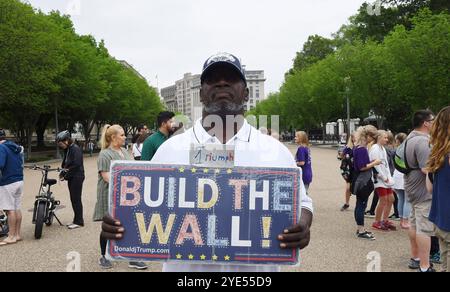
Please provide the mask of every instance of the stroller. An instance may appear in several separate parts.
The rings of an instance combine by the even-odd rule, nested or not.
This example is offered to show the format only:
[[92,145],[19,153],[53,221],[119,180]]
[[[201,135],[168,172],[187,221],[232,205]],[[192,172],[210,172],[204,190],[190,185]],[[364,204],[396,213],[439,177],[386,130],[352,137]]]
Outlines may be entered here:
[[0,210],[0,238],[8,236],[9,230],[8,224],[7,217],[6,213],[4,211]]

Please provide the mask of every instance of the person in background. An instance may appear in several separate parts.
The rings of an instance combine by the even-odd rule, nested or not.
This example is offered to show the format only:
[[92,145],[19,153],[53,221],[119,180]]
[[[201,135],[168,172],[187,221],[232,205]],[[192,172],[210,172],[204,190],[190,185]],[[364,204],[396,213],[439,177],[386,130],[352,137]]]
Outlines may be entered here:
[[405,175],[405,179],[404,184],[406,193],[412,206],[409,235],[411,246],[411,251],[412,257],[409,266],[412,269],[417,269],[421,272],[436,272],[430,262],[431,242],[431,238],[434,234],[434,225],[429,219],[432,202],[432,194],[428,191],[426,186],[427,166],[430,154],[430,138],[429,134],[433,125],[434,115],[430,110],[420,110],[415,113],[413,119],[413,125],[414,129],[407,138],[407,145],[405,148],[405,156],[411,171]]
[[134,159],[138,161],[141,160],[143,145],[145,141],[150,135],[148,132],[141,134],[133,145],[132,153],[134,157]]
[[432,205],[429,217],[430,221],[434,223],[436,236],[439,239],[443,271],[450,272],[448,266],[450,262],[450,106],[447,106],[439,112],[432,127],[430,143],[433,145],[427,167],[430,174],[428,177],[428,190],[433,193],[432,200]]
[[2,129],[0,129],[0,210],[6,211],[8,219],[9,229],[9,234],[4,240],[0,242],[0,246],[4,246],[16,243],[22,241],[21,232],[22,217],[21,206],[23,195],[24,180],[23,171],[23,155],[22,157],[23,148],[10,141],[6,140],[6,132]]
[[375,127],[368,125],[369,126],[359,127],[355,135],[356,144],[353,152],[354,168],[354,172],[352,186],[352,192],[357,198],[355,210],[355,219],[357,226],[357,230],[356,234],[358,238],[370,240],[375,240],[375,236],[370,232],[365,229],[364,214],[370,195],[374,189],[374,185],[372,179],[372,168],[381,164],[381,160],[370,161],[369,154],[367,146],[374,141],[377,134],[377,130]]
[[[409,217],[411,213],[411,206],[405,193],[404,186],[404,174],[398,171],[399,170],[394,170],[393,179],[394,177],[394,187],[393,185],[394,190],[397,195],[398,199],[398,206],[400,221],[400,226],[402,229],[409,230],[410,226],[409,221]],[[407,136],[405,133],[400,133],[395,136],[395,144],[397,148],[406,140]]]
[[64,131],[57,134],[56,140],[58,147],[64,151],[63,160],[61,166],[63,170],[60,175],[60,180],[67,180],[72,206],[74,213],[74,218],[72,224],[67,225],[68,229],[76,229],[84,226],[82,194],[83,183],[85,179],[83,156],[82,150],[78,145],[74,144],[69,131]]
[[[394,162],[396,146],[395,145],[395,139],[394,135],[391,131],[387,131],[388,141],[387,146],[386,144],[385,148],[388,158],[389,168],[391,176],[393,177],[395,169]],[[399,221],[400,219],[398,205],[398,197],[394,190],[394,199],[395,199],[393,204],[394,212],[395,213],[390,216],[389,215],[389,219]],[[395,180],[394,183],[395,185]]]
[[141,134],[149,133],[149,130],[147,126],[143,124],[142,124],[137,127],[137,132],[133,137],[131,141],[134,145]]
[[311,153],[309,141],[307,133],[303,131],[296,132],[295,142],[299,146],[296,154],[296,158],[297,166],[301,168],[302,170],[303,183],[304,183],[307,193],[308,191],[313,177],[311,157]]
[[346,182],[345,199],[345,204],[342,206],[341,211],[345,211],[349,209],[350,205],[351,191],[351,185],[353,173],[353,151],[355,140],[355,135],[356,134],[352,133],[349,138],[348,142],[341,155],[341,170],[343,178]]
[[172,112],[161,112],[157,118],[158,127],[158,131],[151,136],[147,139],[145,141],[143,145],[141,159],[143,161],[151,161],[153,157],[156,153],[159,148],[170,136],[174,132],[175,128],[175,124],[174,120],[175,114]]
[[390,172],[389,165],[388,156],[385,148],[388,143],[388,135],[386,131],[382,130],[378,130],[376,138],[376,143],[371,148],[369,152],[370,161],[380,160],[381,164],[375,166],[377,174],[377,180],[374,184],[375,190],[375,195],[379,197],[379,202],[376,211],[375,221],[372,226],[375,230],[384,230],[382,231],[397,230],[393,223],[388,220],[394,201],[394,197],[392,187],[394,182]]
[[[123,128],[119,125],[104,125],[101,141],[101,147],[102,149],[97,160],[98,172],[97,197],[97,202],[95,206],[94,221],[102,221],[102,218],[109,213],[108,205],[109,193],[110,171],[111,163],[116,160],[133,160],[128,152],[123,147],[125,143],[125,134]],[[99,261],[99,264],[102,269],[112,269],[112,263],[105,258],[107,245],[107,240],[101,237],[100,238],[101,257]],[[138,262],[130,262],[128,267],[140,270],[148,269],[144,263]]]
[[88,149],[90,157],[92,157],[95,146],[93,142],[91,141],[93,140],[89,140],[87,147],[88,145]]

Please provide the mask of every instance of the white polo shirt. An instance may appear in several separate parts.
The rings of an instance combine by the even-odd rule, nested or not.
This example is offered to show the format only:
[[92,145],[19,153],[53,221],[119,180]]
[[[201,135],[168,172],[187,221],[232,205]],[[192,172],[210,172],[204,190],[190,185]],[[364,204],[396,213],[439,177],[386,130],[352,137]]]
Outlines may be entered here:
[[[293,168],[297,167],[296,163],[292,154],[283,144],[271,137],[263,134],[245,121],[242,127],[236,135],[225,144],[235,146],[235,166],[240,167],[266,167]],[[195,123],[194,127],[179,135],[172,137],[161,146],[156,153],[151,162],[158,164],[165,164],[190,165],[190,153],[191,145],[208,144],[222,144],[217,138],[209,135],[203,127],[200,119]],[[209,265],[195,264],[173,263],[164,263],[163,272],[275,272],[280,271],[280,266],[260,266],[238,265]],[[301,207],[309,210],[313,213],[313,206],[311,198],[307,195],[302,181],[301,183]]]

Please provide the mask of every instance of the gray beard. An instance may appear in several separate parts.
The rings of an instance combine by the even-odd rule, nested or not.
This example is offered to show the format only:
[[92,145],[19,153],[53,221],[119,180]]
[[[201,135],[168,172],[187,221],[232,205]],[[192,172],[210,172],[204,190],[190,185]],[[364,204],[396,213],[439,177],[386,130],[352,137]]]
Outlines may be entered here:
[[218,102],[220,103],[211,103],[207,105],[204,105],[204,111],[209,114],[238,114],[243,112],[244,110],[244,104],[228,103],[230,102],[226,103]]

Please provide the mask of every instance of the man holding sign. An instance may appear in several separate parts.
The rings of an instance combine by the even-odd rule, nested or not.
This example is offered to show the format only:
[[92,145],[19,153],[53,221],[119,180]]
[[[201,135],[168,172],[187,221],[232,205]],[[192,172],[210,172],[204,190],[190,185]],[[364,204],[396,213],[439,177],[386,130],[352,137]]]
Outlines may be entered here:
[[[153,164],[174,166],[171,168],[181,170],[180,166],[191,166],[184,171],[196,172],[196,166],[207,172],[210,168],[222,173],[219,168],[238,173],[241,179],[228,180],[219,186],[229,185],[233,188],[221,191],[234,199],[234,209],[238,210],[241,204],[248,204],[249,209],[257,209],[255,201],[263,202],[262,210],[268,213],[270,204],[276,214],[281,205],[275,200],[268,204],[260,189],[269,189],[275,193],[282,193],[282,185],[274,179],[258,183],[254,173],[244,175],[245,168],[253,168],[266,169],[267,173],[280,173],[287,176],[291,175],[288,170],[296,169],[296,163],[291,153],[283,144],[269,136],[261,134],[258,130],[248,124],[244,119],[245,105],[250,97],[244,72],[239,61],[235,56],[225,53],[221,53],[211,57],[205,62],[202,75],[200,96],[203,104],[203,118],[195,123],[194,127],[182,134],[169,139],[158,151],[152,159]],[[297,201],[298,207],[294,205],[293,210],[301,209],[301,218],[292,221],[298,223],[291,226],[284,226],[278,230],[273,230],[278,234],[279,248],[286,250],[302,249],[309,245],[313,213],[312,201],[306,194],[304,186],[299,177],[299,191],[294,186],[293,190],[300,194],[301,201]],[[203,271],[236,272],[280,271],[279,266],[271,265],[210,264],[169,262],[164,265],[163,271],[201,272]],[[118,243],[126,234],[125,222],[120,222],[109,216],[105,216],[102,228],[102,237]],[[177,244],[182,244],[188,232],[198,247],[203,243],[201,233],[196,234],[196,216],[186,215],[178,234]],[[208,189],[217,194],[222,190],[215,190],[216,186],[214,181],[199,178],[197,185],[208,185]],[[214,210],[214,205],[203,197],[197,201],[197,207],[211,208],[218,213],[223,210]],[[244,196],[238,196],[244,187],[250,190],[250,200],[243,203]],[[270,226],[270,217],[260,216],[261,226]],[[155,204],[149,194],[144,201],[150,205]],[[233,226],[238,225],[239,216],[233,216]],[[213,222],[215,217],[208,216],[208,221],[216,228]],[[164,178],[160,178],[159,187],[164,186]],[[178,185],[180,189],[183,181],[181,177]],[[136,194],[134,205],[139,204]],[[194,206],[168,206],[184,208]],[[292,216],[297,217],[300,212],[294,212]],[[125,179],[125,189],[130,186]],[[265,233],[269,233],[270,229],[263,228]],[[202,192],[199,187],[198,195],[200,198]],[[146,189],[150,181],[147,177]],[[128,203],[125,195],[124,203]],[[160,171],[166,171],[163,166]],[[138,184],[138,179],[132,178]],[[186,190],[192,190],[187,185]],[[238,245],[243,243],[238,240]],[[170,178],[167,178],[170,186]]]

